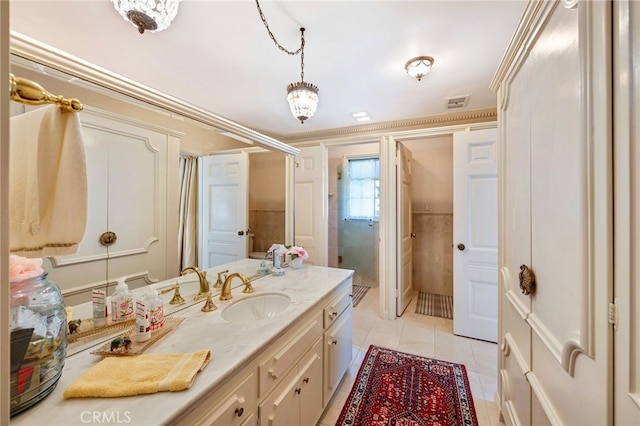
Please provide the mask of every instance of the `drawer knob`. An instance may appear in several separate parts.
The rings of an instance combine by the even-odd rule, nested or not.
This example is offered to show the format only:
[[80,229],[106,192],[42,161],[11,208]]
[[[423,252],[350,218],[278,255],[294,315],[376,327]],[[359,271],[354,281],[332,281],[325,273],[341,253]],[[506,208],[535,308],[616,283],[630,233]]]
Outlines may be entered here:
[[241,417],[243,415],[244,411],[243,407],[238,407],[240,408],[236,408],[235,413],[238,417]]
[[333,345],[337,345],[337,340],[334,339],[332,342]]
[[307,377],[303,379],[304,384],[305,383],[309,383],[309,378]]
[[301,388],[296,388],[295,391],[296,394],[300,394],[301,392]]

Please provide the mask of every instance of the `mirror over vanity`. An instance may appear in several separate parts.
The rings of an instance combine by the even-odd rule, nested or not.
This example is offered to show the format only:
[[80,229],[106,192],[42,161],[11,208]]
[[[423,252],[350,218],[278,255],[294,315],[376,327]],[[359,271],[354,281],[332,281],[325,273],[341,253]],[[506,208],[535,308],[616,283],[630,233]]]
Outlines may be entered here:
[[[84,106],[80,114],[86,156],[88,205],[86,234],[75,255],[46,257],[44,267],[52,281],[58,283],[68,306],[90,301],[92,288],[104,288],[109,295],[115,287],[116,280],[124,276],[130,288],[138,288],[179,276],[182,269],[192,263],[181,264],[180,260],[185,244],[200,264],[207,268],[243,257],[255,257],[265,252],[273,242],[293,244],[292,178],[294,171],[289,157],[298,153],[297,149],[218,116],[79,60],[14,32],[11,39],[11,73],[38,83],[52,93],[79,99]],[[179,174],[181,156],[196,157],[202,168],[203,158],[213,155],[233,155],[241,153],[247,158],[245,184],[229,202],[244,198],[243,203],[226,208],[220,197],[226,197],[224,191],[216,193],[214,199],[202,188],[194,188],[199,231],[189,239],[184,233],[180,205],[184,196]],[[212,261],[201,253],[207,248],[205,227],[225,223],[223,246],[231,237],[240,250],[234,253],[224,245],[222,255]],[[220,206],[234,214],[219,219],[202,218],[203,209],[196,200],[207,195],[211,214],[219,214]],[[11,116],[17,115],[38,107],[11,102]],[[265,173],[272,174],[280,168],[280,180],[266,184]],[[185,282],[197,282],[191,274],[179,279]]]

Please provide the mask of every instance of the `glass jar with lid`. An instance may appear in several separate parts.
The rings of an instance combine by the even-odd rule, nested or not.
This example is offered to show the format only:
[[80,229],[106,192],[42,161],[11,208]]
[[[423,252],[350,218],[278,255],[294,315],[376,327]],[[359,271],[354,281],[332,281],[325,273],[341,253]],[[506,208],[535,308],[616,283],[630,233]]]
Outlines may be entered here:
[[34,405],[52,392],[60,379],[64,365],[67,346],[66,312],[62,294],[57,284],[47,279],[47,273],[45,272],[38,276],[11,282],[10,320],[11,344],[10,413],[12,417]]

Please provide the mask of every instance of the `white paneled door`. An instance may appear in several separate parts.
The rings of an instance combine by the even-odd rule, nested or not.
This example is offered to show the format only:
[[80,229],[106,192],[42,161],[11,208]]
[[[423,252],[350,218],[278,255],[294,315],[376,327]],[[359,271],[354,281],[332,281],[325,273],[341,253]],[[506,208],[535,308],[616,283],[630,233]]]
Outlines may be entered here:
[[455,334],[493,342],[497,341],[498,298],[497,247],[497,166],[496,129],[461,132],[454,134],[454,270],[454,312],[453,325]]
[[199,167],[200,178],[199,197],[199,232],[200,236],[199,265],[200,269],[206,269],[240,259],[245,258],[247,254],[246,241],[246,233],[248,226],[248,154],[243,152],[238,154],[225,154],[201,157]]
[[328,226],[327,175],[328,164],[327,149],[323,144],[312,147],[302,147],[299,155],[295,157],[295,245],[304,247],[310,257],[304,262],[321,266],[327,266],[327,240],[326,231]]
[[396,315],[400,317],[410,302],[413,294],[412,279],[412,244],[414,235],[412,231],[412,190],[411,167],[412,155],[411,151],[399,142],[396,145],[396,155],[397,163],[396,172],[397,222],[396,226],[397,232],[397,242],[396,247],[397,251],[396,310]]

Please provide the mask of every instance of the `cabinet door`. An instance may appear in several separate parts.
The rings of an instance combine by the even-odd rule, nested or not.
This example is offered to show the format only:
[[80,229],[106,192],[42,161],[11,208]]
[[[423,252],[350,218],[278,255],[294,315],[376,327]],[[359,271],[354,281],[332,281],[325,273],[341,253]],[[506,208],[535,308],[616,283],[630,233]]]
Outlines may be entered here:
[[352,307],[348,306],[347,308],[339,318],[324,335],[325,378],[324,391],[324,405],[326,405],[334,394],[352,359]]
[[321,343],[321,339],[319,339],[310,352],[300,363],[299,381],[298,385],[300,389],[300,425],[314,425],[321,415],[324,407],[322,395],[323,390],[322,379],[322,359],[321,354],[322,350]]
[[[518,50],[506,53],[507,64],[500,67],[501,81],[500,98],[501,154],[500,217],[501,329],[500,392],[506,424],[611,424],[611,333],[606,309],[612,295],[611,252],[611,71],[611,2],[529,2],[512,47]],[[518,273],[521,265],[527,265],[535,274],[536,287],[530,295],[520,293]]]
[[263,402],[259,407],[259,422],[260,426],[276,426],[280,425],[284,426],[295,425],[299,425],[300,408],[300,392],[298,371],[295,367]]
[[[178,192],[177,176],[169,172],[169,154],[176,152],[180,141],[168,130],[155,127],[120,116],[87,107],[82,114],[82,128],[87,162],[88,196],[87,226],[84,239],[75,255],[50,258],[49,277],[61,286],[67,304],[76,304],[90,300],[91,289],[104,286],[125,275],[131,289],[167,278],[167,269],[177,269],[177,260],[174,268],[167,261],[167,248],[177,244],[177,207],[168,205],[167,200]],[[114,232],[118,236],[113,244],[107,247],[100,244],[100,236],[107,231]]]

